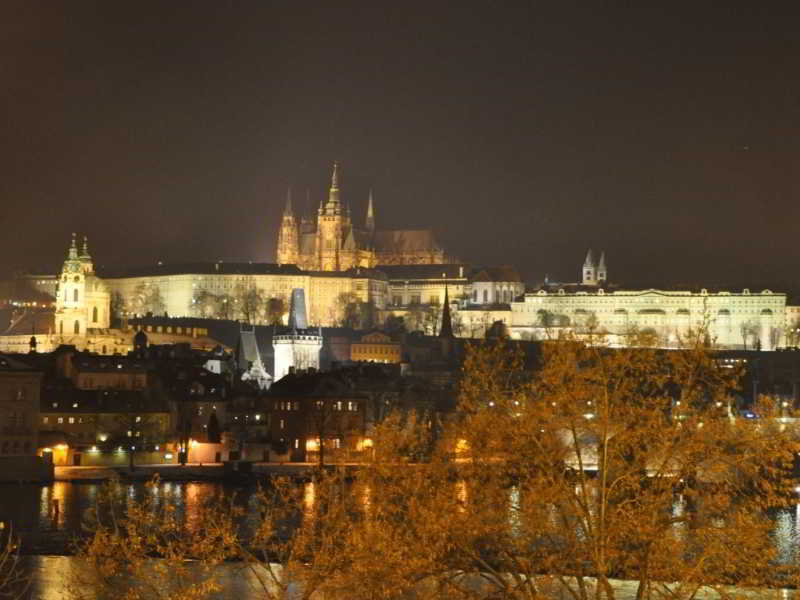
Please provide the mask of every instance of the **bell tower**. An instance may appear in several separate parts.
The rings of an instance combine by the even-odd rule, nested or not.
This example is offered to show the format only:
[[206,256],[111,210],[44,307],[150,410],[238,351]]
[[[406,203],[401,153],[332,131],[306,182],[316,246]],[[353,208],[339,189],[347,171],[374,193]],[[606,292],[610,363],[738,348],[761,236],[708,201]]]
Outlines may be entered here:
[[318,216],[317,239],[318,269],[324,271],[339,271],[341,264],[341,253],[345,227],[349,227],[350,219],[347,213],[343,208],[339,194],[339,185],[338,162],[334,162],[332,178],[327,202],[320,205]]
[[287,193],[287,200],[280,227],[278,238],[276,257],[279,264],[298,264],[299,254],[298,224],[293,212],[292,201],[291,186]]

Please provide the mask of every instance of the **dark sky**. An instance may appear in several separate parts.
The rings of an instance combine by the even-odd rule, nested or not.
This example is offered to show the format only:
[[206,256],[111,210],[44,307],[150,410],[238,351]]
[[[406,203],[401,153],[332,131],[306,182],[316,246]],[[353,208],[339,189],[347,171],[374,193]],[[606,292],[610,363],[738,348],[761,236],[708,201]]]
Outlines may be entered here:
[[0,160],[0,270],[31,266],[57,270],[72,230],[88,234],[97,263],[116,266],[192,260],[274,260],[275,237],[288,184],[299,198],[309,186],[315,204],[324,193],[333,159],[341,161],[343,193],[361,219],[368,187],[374,187],[379,228],[434,228],[450,253],[477,264],[515,264],[528,279],[575,280],[587,247],[606,250],[612,280],[796,282],[800,268],[797,227],[800,220],[800,14],[781,10],[792,3],[422,2],[103,2],[7,1],[0,4]]

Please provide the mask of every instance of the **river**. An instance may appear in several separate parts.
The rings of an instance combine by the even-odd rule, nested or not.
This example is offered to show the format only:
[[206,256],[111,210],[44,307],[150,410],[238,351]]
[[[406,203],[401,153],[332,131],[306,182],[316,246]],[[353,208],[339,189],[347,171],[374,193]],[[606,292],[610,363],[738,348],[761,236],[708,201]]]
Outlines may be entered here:
[[[84,514],[94,503],[103,483],[73,482],[55,482],[49,485],[15,484],[0,484],[0,521],[13,527],[13,532],[21,538],[26,564],[33,574],[33,582],[28,597],[32,599],[65,600],[65,584],[76,563],[69,555],[72,540],[81,534]],[[205,499],[221,494],[236,494],[236,503],[246,508],[257,492],[257,487],[235,486],[219,482],[162,482],[158,484],[157,492],[164,501],[172,503],[190,524]],[[800,503],[794,509],[777,512],[774,516],[775,525],[774,538],[781,562],[788,563],[800,560]],[[252,577],[242,577],[240,568],[231,566],[226,569],[225,592],[219,597],[236,597],[242,599],[261,596]],[[134,499],[140,499],[151,492],[143,482],[122,483],[125,494]],[[313,483],[298,483],[303,486],[306,503],[313,503],[314,494]]]

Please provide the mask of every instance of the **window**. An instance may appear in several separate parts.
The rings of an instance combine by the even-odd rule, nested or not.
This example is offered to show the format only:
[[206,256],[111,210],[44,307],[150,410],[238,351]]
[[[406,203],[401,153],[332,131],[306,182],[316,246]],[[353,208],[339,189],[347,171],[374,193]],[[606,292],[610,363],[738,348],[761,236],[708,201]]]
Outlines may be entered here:
[[58,417],[58,419],[57,419],[59,424],[63,424],[63,420],[64,421],[63,417]]
[[63,334],[63,321],[59,321],[59,334]]
[[77,303],[79,299],[79,292],[77,288],[76,287],[73,291],[73,301]]
[[299,439],[295,439],[294,442],[294,448],[297,449],[299,448]]
[[79,321],[76,320],[74,323],[74,334],[80,334],[80,325]]
[[483,290],[483,303],[487,303],[488,301],[488,290]]
[[98,309],[95,305],[95,307],[93,307],[92,316],[92,321],[95,323],[99,322],[98,321]]
[[42,423],[44,424],[48,424],[49,418],[50,417],[45,416],[44,418],[43,416]]
[[281,418],[279,425],[281,430],[285,428],[285,421],[282,419]]
[[68,420],[69,424],[74,424],[75,422],[75,418],[70,416]]

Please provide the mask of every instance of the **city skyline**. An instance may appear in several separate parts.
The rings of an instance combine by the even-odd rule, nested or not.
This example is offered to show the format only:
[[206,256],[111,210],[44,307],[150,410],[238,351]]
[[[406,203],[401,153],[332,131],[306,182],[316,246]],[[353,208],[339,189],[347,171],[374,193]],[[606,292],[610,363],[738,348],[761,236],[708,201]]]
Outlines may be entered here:
[[2,27],[8,51],[1,63],[12,90],[1,102],[8,120],[0,152],[9,172],[0,186],[5,204],[0,269],[59,266],[70,231],[86,232],[100,267],[227,259],[272,262],[287,187],[301,203],[309,187],[313,203],[325,197],[332,161],[342,163],[342,194],[360,219],[370,188],[374,190],[378,228],[432,228],[448,252],[469,264],[513,264],[527,280],[576,281],[586,248],[605,249],[612,264],[610,279],[624,281],[793,283],[800,266],[793,227],[799,216],[796,181],[799,84],[792,75],[800,52],[787,14],[756,8],[639,7],[630,9],[562,8],[515,4],[497,8],[475,4],[472,9],[367,7],[346,4],[297,8],[196,3],[191,8],[155,4],[131,7],[82,4],[40,6],[11,3]]

